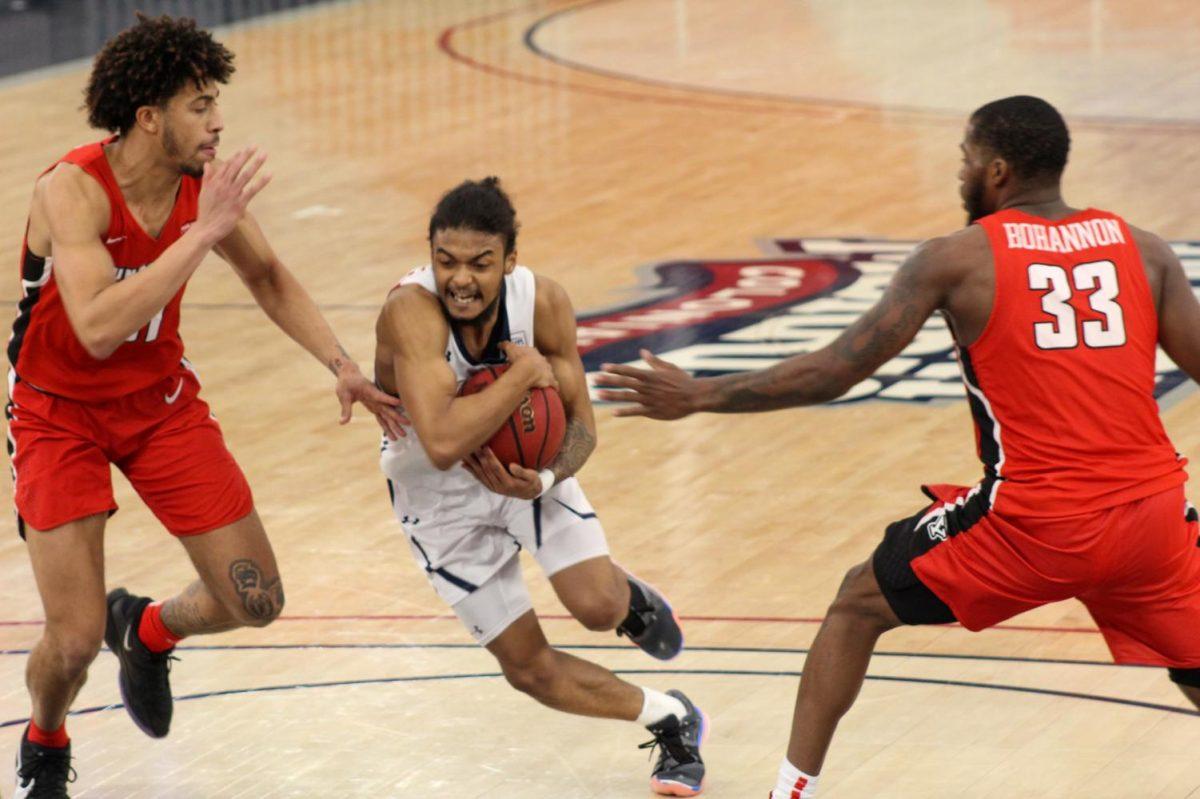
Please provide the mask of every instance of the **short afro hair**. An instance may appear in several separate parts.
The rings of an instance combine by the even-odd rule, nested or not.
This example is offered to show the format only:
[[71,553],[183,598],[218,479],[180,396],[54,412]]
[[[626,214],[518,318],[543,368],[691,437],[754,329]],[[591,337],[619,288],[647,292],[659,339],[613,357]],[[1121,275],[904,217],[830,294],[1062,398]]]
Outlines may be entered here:
[[1051,104],[1037,97],[1018,95],[997,100],[984,105],[971,114],[972,140],[1008,162],[1015,175],[1024,179],[1059,179],[1066,165],[1070,146],[1070,137],[1064,118]]
[[198,28],[195,19],[173,18],[165,15],[153,18],[138,13],[136,23],[110,40],[96,57],[85,93],[89,124],[96,128],[124,134],[134,126],[137,109],[144,106],[163,106],[190,81],[198,87],[209,81],[225,84],[234,71],[232,52],[216,41],[208,31]]
[[431,243],[436,231],[460,228],[501,236],[505,243],[505,256],[515,249],[518,225],[514,207],[509,197],[501,187],[499,178],[492,176],[479,181],[466,180],[442,196],[430,220],[428,236]]

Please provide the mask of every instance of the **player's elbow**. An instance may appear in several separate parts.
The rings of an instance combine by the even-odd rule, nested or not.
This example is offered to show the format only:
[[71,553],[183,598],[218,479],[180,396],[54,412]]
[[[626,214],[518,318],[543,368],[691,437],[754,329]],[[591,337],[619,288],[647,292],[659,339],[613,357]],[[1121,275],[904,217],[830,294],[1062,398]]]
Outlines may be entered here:
[[77,331],[77,337],[89,356],[97,360],[105,360],[111,356],[121,344],[123,340],[115,339],[111,336],[98,331]]
[[447,471],[463,460],[464,454],[450,442],[432,442],[425,445],[426,453],[433,466],[440,471]]

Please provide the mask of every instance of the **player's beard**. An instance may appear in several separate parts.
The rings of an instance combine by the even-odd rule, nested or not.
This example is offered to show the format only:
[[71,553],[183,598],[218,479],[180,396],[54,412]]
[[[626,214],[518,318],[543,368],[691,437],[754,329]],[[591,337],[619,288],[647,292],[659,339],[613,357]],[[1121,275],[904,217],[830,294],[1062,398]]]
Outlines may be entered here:
[[174,133],[173,128],[164,119],[163,136],[163,144],[164,150],[169,157],[179,163],[179,170],[184,174],[194,178],[200,178],[203,174],[203,167],[194,163],[189,159],[185,159],[183,155],[183,149]]
[[974,180],[966,184],[966,194],[964,201],[968,217],[968,225],[992,213],[985,207],[984,190],[984,184],[982,180]]

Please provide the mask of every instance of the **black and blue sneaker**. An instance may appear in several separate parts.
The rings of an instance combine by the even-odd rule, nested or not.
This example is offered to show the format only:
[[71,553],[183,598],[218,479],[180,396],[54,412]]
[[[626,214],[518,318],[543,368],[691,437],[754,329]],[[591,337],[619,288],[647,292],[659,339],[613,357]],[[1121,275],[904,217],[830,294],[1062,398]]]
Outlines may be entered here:
[[617,635],[628,637],[631,642],[656,659],[669,660],[678,655],[683,647],[683,634],[677,618],[664,596],[643,581],[627,574],[631,597],[629,613],[616,630]]
[[705,767],[700,754],[700,748],[707,735],[709,727],[708,717],[679,690],[669,690],[668,694],[680,700],[688,711],[682,720],[673,715],[647,727],[655,737],[638,748],[659,748],[658,758],[651,774],[650,784],[653,791],[659,795],[690,797],[700,794],[704,788]]

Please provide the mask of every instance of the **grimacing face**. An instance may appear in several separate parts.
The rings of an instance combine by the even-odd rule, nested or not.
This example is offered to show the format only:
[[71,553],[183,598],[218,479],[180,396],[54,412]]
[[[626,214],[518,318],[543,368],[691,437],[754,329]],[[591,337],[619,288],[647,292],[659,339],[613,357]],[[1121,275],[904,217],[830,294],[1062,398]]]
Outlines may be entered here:
[[216,157],[223,121],[217,102],[219,90],[216,84],[211,82],[198,86],[189,82],[162,108],[162,145],[167,156],[178,165],[180,172],[195,177],[200,177],[203,173],[204,164],[213,161]]
[[505,275],[511,273],[516,264],[516,252],[506,253],[504,236],[465,228],[446,228],[435,231],[430,243],[431,257],[439,299],[451,319],[462,324],[483,325],[492,318],[499,300],[500,288]]

